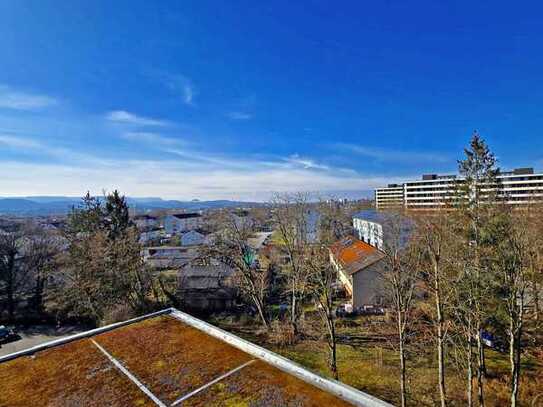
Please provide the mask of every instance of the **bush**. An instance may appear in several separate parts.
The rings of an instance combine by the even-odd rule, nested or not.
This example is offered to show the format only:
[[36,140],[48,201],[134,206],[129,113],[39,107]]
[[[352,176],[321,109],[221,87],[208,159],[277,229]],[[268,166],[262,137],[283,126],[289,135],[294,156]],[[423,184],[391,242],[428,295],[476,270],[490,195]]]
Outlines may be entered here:
[[127,305],[123,304],[122,305],[118,305],[106,311],[103,318],[100,322],[100,326],[108,325],[113,323],[125,321],[129,319],[133,318],[137,316],[133,309]]
[[277,320],[273,320],[270,325],[270,329],[268,333],[268,339],[269,343],[276,345],[280,347],[285,347],[294,344],[296,340],[293,329],[290,323],[285,321]]

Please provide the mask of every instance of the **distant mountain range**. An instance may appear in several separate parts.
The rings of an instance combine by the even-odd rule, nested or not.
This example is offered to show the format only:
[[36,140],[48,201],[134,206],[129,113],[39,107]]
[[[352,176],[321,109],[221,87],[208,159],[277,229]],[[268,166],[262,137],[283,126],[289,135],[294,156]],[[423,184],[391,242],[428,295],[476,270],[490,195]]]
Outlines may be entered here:
[[[20,197],[0,198],[0,214],[22,216],[32,216],[59,215],[68,213],[72,207],[77,206],[81,203],[81,198],[68,197],[64,196],[35,196],[31,197]],[[157,209],[174,209],[193,210],[247,206],[258,206],[262,204],[254,202],[249,202],[222,200],[203,201],[197,200],[188,201],[168,200],[153,197],[135,198],[126,197],[130,207],[135,208],[138,212]]]

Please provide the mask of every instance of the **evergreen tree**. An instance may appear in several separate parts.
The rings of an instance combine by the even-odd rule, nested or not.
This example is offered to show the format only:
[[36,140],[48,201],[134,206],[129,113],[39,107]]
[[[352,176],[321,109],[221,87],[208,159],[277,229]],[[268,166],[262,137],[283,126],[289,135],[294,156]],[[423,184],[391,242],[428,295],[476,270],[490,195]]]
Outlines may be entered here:
[[497,184],[496,177],[499,173],[496,158],[480,135],[475,131],[472,136],[469,147],[464,150],[465,159],[459,161],[459,172],[466,180],[461,184],[460,201],[460,224],[459,228],[460,236],[464,241],[467,255],[463,264],[460,277],[466,289],[464,296],[466,300],[462,320],[467,321],[466,338],[468,345],[468,405],[472,404],[471,396],[472,364],[471,339],[476,338],[477,352],[476,356],[477,366],[476,374],[478,402],[479,406],[484,406],[484,378],[486,373],[484,347],[482,336],[485,320],[488,316],[488,306],[492,299],[492,288],[495,283],[488,260],[488,254],[492,246],[486,243],[492,240],[488,226],[496,212],[496,202],[499,197],[498,193],[489,192],[488,187]]

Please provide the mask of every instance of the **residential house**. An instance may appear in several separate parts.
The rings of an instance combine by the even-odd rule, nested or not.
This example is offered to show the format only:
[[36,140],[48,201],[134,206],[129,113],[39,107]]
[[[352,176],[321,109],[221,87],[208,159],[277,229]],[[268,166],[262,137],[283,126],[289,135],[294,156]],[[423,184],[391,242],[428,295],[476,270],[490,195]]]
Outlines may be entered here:
[[182,213],[178,214],[168,215],[163,219],[163,226],[166,234],[173,236],[181,234],[181,233],[200,228],[203,224],[202,214],[198,213]]
[[234,270],[230,267],[222,263],[201,265],[199,264],[191,264],[184,267],[178,272],[178,288],[177,292],[180,300],[187,309],[210,312],[226,310],[232,308],[235,304],[237,293],[233,279]]
[[154,229],[156,229],[159,225],[159,220],[157,217],[146,214],[142,215],[138,215],[136,216],[132,219],[137,228],[141,230]]
[[317,242],[319,238],[319,231],[321,216],[320,212],[318,210],[310,208],[305,210],[303,222],[299,222],[297,228],[297,233],[298,239],[312,244]]
[[251,237],[247,239],[247,243],[251,248],[257,252],[264,246],[268,243],[273,233],[274,232],[255,232]]
[[162,237],[164,233],[163,229],[159,228],[153,228],[155,229],[146,230],[141,232],[140,235],[139,242],[142,244],[158,240]]
[[145,263],[154,268],[160,269],[177,268],[183,267],[198,257],[199,253],[197,247],[167,246],[157,246],[155,247],[147,247],[142,250],[142,256]]
[[206,236],[203,234],[195,230],[191,230],[191,231],[185,233],[181,235],[180,240],[181,245],[184,246],[192,246],[205,244],[206,240]]
[[384,253],[373,246],[352,236],[348,236],[333,244],[330,249],[330,258],[331,262],[336,269],[340,280],[344,286],[347,293],[351,296],[352,305],[356,308],[374,305],[382,305],[383,301],[383,283],[381,277],[381,273],[383,266]]
[[[375,247],[380,250],[384,250],[387,240],[399,238],[400,247],[406,245],[413,228],[413,223],[408,219],[393,212],[378,212],[374,210],[365,210],[353,215],[353,228],[355,229],[358,239],[363,241]],[[393,236],[395,234],[398,236]]]
[[231,216],[236,227],[240,229],[250,227],[253,222],[253,219],[252,219],[248,210],[240,209],[231,212]]

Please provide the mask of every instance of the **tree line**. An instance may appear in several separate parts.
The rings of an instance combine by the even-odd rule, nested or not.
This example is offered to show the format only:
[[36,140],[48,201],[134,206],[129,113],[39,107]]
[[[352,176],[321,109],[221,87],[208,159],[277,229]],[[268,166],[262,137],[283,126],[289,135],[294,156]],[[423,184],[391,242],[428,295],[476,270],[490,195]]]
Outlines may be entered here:
[[4,310],[8,321],[14,321],[17,315],[17,308],[23,302],[22,319],[54,318],[59,321],[66,320],[86,321],[95,325],[144,313],[163,305],[163,298],[157,278],[143,263],[138,231],[130,221],[126,198],[115,191],[100,198],[88,194],[83,197],[81,205],[73,208],[67,219],[67,225],[63,230],[51,233],[30,224],[22,226],[13,231],[0,233],[0,305]]
[[[409,396],[406,362],[410,345],[423,338],[422,332],[429,326],[431,338],[435,348],[440,406],[445,406],[450,402],[447,390],[448,367],[455,363],[464,373],[467,405],[485,406],[487,371],[485,349],[489,346],[508,352],[510,369],[509,382],[510,406],[519,406],[519,391],[522,373],[522,355],[527,345],[528,325],[532,334],[540,329],[539,298],[543,276],[543,213],[538,203],[512,208],[496,188],[499,171],[495,157],[481,137],[476,132],[465,150],[465,158],[459,162],[459,172],[466,181],[459,184],[451,199],[443,202],[440,208],[424,213],[391,213],[385,225],[385,266],[383,274],[397,328],[401,405],[407,405]],[[403,240],[406,224],[409,229],[410,238],[407,243]]]

